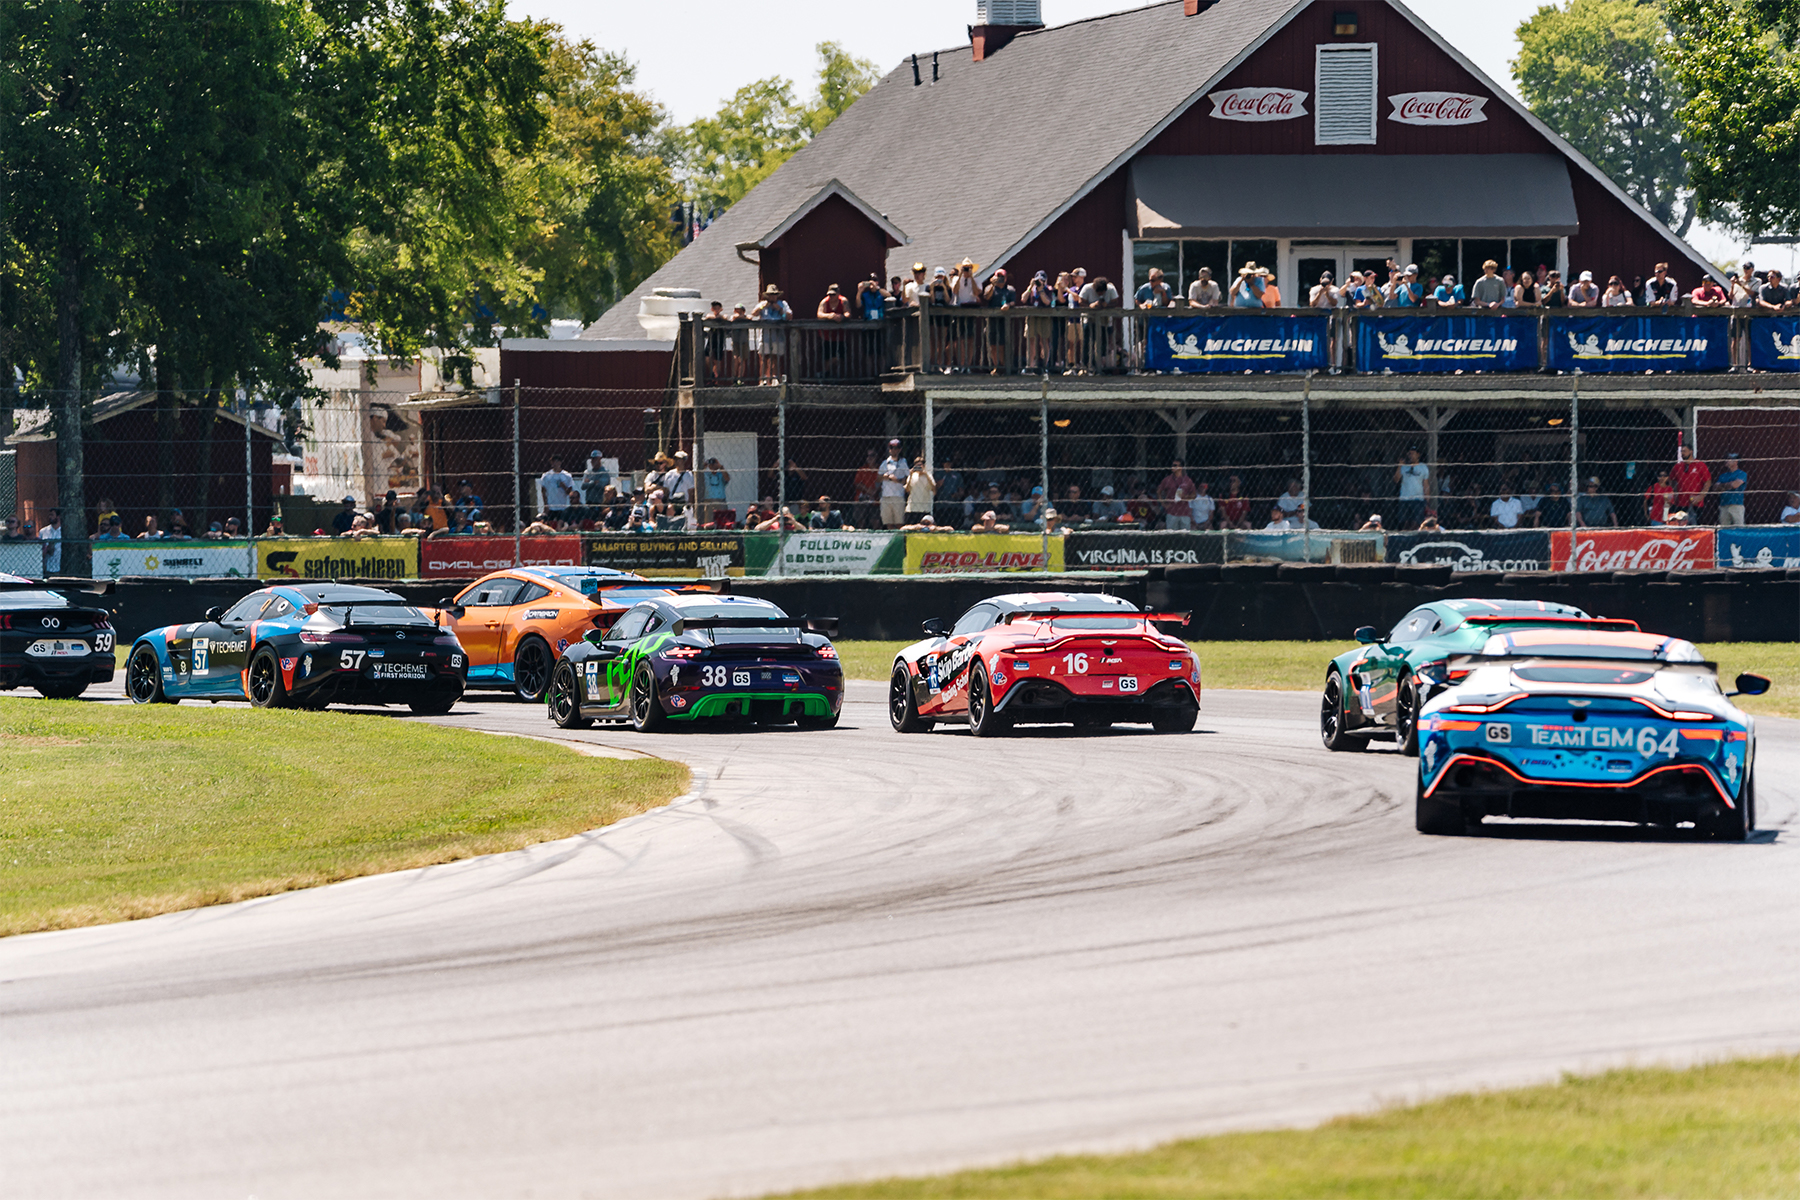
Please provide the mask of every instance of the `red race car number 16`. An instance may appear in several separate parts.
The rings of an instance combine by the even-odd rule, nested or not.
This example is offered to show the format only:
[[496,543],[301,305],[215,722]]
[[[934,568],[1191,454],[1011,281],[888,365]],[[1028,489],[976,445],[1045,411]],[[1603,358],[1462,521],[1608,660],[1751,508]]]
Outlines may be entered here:
[[1063,660],[1068,673],[1076,675],[1086,675],[1089,670],[1089,661],[1087,653],[1072,653],[1064,656]]

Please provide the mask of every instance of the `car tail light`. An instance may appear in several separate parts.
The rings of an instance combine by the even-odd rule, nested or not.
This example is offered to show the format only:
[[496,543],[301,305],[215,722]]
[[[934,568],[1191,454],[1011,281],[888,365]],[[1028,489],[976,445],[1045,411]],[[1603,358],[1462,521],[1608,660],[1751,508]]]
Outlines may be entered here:
[[1666,719],[1682,721],[1714,721],[1722,719],[1711,713],[1688,710],[1668,710],[1642,697],[1630,697],[1636,702]]
[[818,657],[824,659],[835,660],[839,657],[838,653],[833,645],[828,643],[815,648],[815,652]]
[[4,629],[9,630],[13,628],[12,617],[10,614],[0,614],[0,629]]
[[1471,704],[1448,705],[1444,711],[1460,713],[1472,713],[1485,714],[1500,711],[1517,700],[1519,696],[1510,696],[1489,705]]
[[[1476,721],[1440,720],[1435,723],[1435,729],[1445,731],[1473,731],[1481,728],[1483,723]],[[1449,711],[1464,711],[1460,709],[1452,709]]]
[[299,635],[302,642],[309,644],[362,644],[368,640],[362,636],[341,631],[325,632],[302,630]]
[[700,657],[706,652],[702,649],[693,647],[685,647],[677,646],[666,649],[663,653],[665,657],[677,659],[694,659]]

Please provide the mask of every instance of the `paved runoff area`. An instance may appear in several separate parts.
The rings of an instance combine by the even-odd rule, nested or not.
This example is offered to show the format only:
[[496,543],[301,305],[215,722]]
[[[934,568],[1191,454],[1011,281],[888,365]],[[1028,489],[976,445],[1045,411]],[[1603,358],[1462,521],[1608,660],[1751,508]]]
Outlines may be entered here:
[[531,850],[113,926],[0,941],[0,1159],[9,1195],[52,1197],[559,1196],[701,1198],[1151,1143],[1184,1134],[1298,1123],[1448,1091],[1543,1080],[1560,1071],[1800,1050],[1800,722],[1763,721],[1758,769],[1762,835],[1743,846],[1615,828],[1502,824],[1480,838],[1426,838],[1412,831],[1413,762],[1388,751],[1332,756],[1318,746],[1315,697],[1285,693],[1210,693],[1195,734],[1031,732],[980,742],[958,729],[905,738],[888,729],[882,684],[857,684],[836,732],[558,733],[537,706],[477,698],[439,724],[568,739],[690,762],[693,794],[615,827]]

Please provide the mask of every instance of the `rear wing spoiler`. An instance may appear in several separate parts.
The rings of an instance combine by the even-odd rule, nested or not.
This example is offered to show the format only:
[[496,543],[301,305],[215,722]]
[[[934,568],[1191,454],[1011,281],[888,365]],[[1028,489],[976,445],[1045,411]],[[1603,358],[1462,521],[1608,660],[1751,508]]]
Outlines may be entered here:
[[1642,632],[1637,621],[1625,619],[1564,617],[1558,616],[1505,616],[1490,614],[1467,616],[1463,623],[1482,625],[1521,624],[1582,628],[1608,632]]
[[837,636],[840,618],[813,618],[803,615],[796,617],[712,617],[677,620],[671,629],[677,637],[690,630],[729,629],[797,629],[833,638]]
[[1169,613],[1156,613],[1135,611],[1078,609],[1066,610],[1059,607],[1018,609],[1004,614],[1001,618],[1000,624],[1009,624],[1018,618],[1039,617],[1112,617],[1141,619],[1160,624],[1177,624],[1185,626],[1191,623],[1193,612]]
[[1682,662],[1659,659],[1634,659],[1598,656],[1525,654],[1503,655],[1466,654],[1453,656],[1445,661],[1446,671],[1466,674],[1478,667],[1509,664],[1598,667],[1613,669],[1635,669],[1659,672],[1668,671],[1718,674],[1718,663],[1709,661]]
[[592,589],[583,593],[589,595],[604,591],[638,588],[685,594],[729,594],[729,580],[672,581],[667,583],[652,579],[630,578],[598,580]]
[[37,581],[27,579],[17,580],[0,580],[0,591],[16,591],[23,590],[69,592],[96,595],[112,595],[116,593],[116,581],[111,579],[103,580],[93,580],[65,577],[63,583],[52,579]]

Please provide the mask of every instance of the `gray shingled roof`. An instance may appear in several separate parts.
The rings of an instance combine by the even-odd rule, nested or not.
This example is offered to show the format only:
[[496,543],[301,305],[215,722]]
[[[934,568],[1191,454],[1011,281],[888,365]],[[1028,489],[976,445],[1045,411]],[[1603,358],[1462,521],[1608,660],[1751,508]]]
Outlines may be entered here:
[[[930,83],[930,54],[919,55],[924,86],[914,87],[910,58],[581,336],[588,338],[642,338],[638,300],[655,287],[690,287],[726,304],[755,302],[758,269],[739,258],[735,246],[761,237],[836,177],[910,236],[912,243],[890,253],[889,274],[899,274],[915,260],[946,266],[967,256],[988,267],[1018,246],[1091,180],[1109,173],[1152,131],[1184,107],[1303,0],[1223,0],[1197,17],[1185,18],[1180,0],[1024,34],[984,62],[974,63],[968,45],[939,53],[939,82]],[[1107,92],[1103,106],[1081,97],[1073,82],[1086,79]]]

